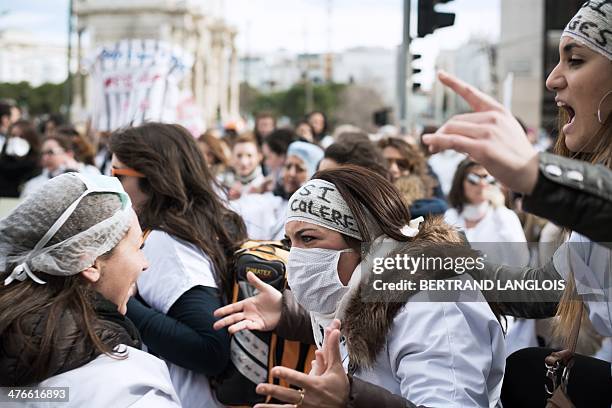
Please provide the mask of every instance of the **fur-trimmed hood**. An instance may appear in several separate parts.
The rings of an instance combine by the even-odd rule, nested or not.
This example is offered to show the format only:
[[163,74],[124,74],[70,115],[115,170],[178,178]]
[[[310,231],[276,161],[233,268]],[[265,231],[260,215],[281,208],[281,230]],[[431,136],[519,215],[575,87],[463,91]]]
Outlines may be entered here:
[[[394,319],[398,312],[403,308],[407,301],[416,292],[401,291],[395,292],[385,291],[383,296],[379,293],[374,301],[364,301],[364,299],[371,299],[372,293],[370,282],[373,275],[370,270],[367,277],[363,278],[361,284],[347,304],[342,321],[342,331],[345,338],[351,364],[366,368],[373,366],[379,353],[383,350]],[[463,235],[454,228],[444,222],[443,217],[430,217],[419,227],[419,233],[409,241],[397,244],[396,249],[387,255],[392,258],[397,254],[436,256],[474,256],[474,251],[470,249]],[[422,278],[431,279],[445,279],[456,275],[454,271],[417,271],[411,274],[403,270],[387,269],[385,273],[389,277],[385,280],[398,282],[403,279],[417,281]]]

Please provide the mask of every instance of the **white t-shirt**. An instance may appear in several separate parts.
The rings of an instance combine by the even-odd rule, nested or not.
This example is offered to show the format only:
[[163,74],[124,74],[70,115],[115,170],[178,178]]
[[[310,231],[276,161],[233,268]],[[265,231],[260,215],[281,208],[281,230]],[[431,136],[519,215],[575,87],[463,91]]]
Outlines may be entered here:
[[[137,282],[139,294],[149,306],[158,311],[166,314],[173,304],[187,291],[196,286],[218,288],[209,258],[199,247],[158,230],[154,230],[147,237],[143,251],[149,263],[149,268],[141,274]],[[216,407],[221,406],[211,392],[209,381],[206,376],[167,362],[172,382],[184,407]]]
[[85,407],[100,408],[113,407],[160,408],[181,407],[180,402],[171,382],[168,370],[163,361],[143,351],[124,345],[119,345],[119,351],[127,351],[127,358],[119,359],[103,354],[85,365],[50,378],[37,385],[41,387],[69,387],[68,396],[70,402],[50,402],[8,403],[0,404],[4,407],[67,407]]

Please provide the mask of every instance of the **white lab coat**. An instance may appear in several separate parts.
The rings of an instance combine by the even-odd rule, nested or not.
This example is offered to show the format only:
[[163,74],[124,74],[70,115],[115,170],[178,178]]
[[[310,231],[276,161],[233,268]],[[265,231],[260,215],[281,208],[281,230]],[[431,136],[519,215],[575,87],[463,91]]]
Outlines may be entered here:
[[[505,348],[501,326],[480,293],[480,301],[462,302],[428,302],[430,292],[419,292],[411,298],[394,319],[392,328],[388,335],[385,348],[380,352],[373,368],[356,372],[356,377],[382,387],[409,400],[417,405],[440,407],[498,407],[505,365]],[[466,276],[462,279],[472,279]]]
[[604,337],[612,337],[612,250],[593,242],[587,238],[573,231],[568,241],[561,246],[554,254],[553,261],[555,268],[562,277],[567,280],[572,271],[576,285],[577,293],[582,296],[589,313],[588,314],[590,320],[597,332]]
[[[473,228],[466,228],[466,220],[456,209],[452,208],[445,213],[445,221],[465,231],[466,237],[474,249],[481,250],[486,254],[487,261],[498,264],[521,267],[529,264],[530,256],[524,232],[518,217],[513,211],[504,206],[494,207],[490,206],[484,218]],[[508,356],[519,349],[537,346],[535,320],[515,319],[511,317],[508,321],[508,330],[506,338],[506,348]]]
[[[105,408],[109,407],[154,408],[160,408],[181,407],[180,402],[171,382],[167,366],[163,361],[145,352],[122,344],[119,350],[127,350],[127,359],[116,359],[103,354],[92,361],[80,367],[47,379],[37,386],[42,387],[69,387],[69,402],[38,402],[20,403],[14,407],[53,407],[62,408],[75,407]],[[7,407],[12,407],[11,403],[7,403]]]
[[249,194],[241,196],[239,199],[230,201],[229,206],[242,217],[246,225],[248,238],[258,240],[279,240],[283,238],[285,234],[284,226],[287,215],[287,207],[288,201],[279,196],[275,196],[271,191],[263,194]]
[[[506,245],[500,245],[499,247],[488,245],[484,249],[488,256],[488,261],[496,263],[517,266],[526,266],[529,262],[529,251],[526,242],[525,235],[518,217],[513,211],[503,206],[496,207],[490,206],[485,216],[473,228],[466,228],[466,220],[456,209],[451,208],[446,211],[444,218],[447,223],[464,230],[466,237],[470,243],[521,243],[510,248]],[[491,258],[494,254],[495,258]]]

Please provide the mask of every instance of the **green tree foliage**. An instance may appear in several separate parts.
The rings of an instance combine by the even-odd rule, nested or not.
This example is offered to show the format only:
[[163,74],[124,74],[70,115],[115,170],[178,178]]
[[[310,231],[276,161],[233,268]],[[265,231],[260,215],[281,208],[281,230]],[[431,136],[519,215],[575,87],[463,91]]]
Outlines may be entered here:
[[241,82],[239,88],[239,108],[241,113],[245,115],[249,115],[253,112],[253,108],[256,101],[261,95],[261,92],[246,82]]
[[21,82],[17,83],[0,83],[0,99],[13,99],[19,104],[17,105],[26,107],[31,115],[37,115],[47,113],[59,113],[63,104],[65,103],[65,83],[56,84],[48,83],[43,84],[37,87],[33,87],[27,82]]
[[[278,116],[288,116],[292,121],[296,121],[304,117],[306,113],[306,90],[304,82],[293,85],[289,90],[275,92],[264,94],[260,94],[255,97],[251,106],[244,106],[245,110],[250,113],[265,111],[269,111]],[[345,84],[328,83],[328,84],[312,85],[313,105],[313,109],[323,111],[333,118],[336,109],[340,101],[340,95],[346,86]]]

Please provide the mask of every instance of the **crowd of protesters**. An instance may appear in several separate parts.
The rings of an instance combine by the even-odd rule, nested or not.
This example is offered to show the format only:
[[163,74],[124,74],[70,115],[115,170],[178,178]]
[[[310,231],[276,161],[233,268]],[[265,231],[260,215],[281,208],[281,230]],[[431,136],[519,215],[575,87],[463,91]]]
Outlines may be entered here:
[[[255,114],[252,129],[238,131],[234,125],[210,129],[196,137],[179,125],[153,122],[108,133],[80,130],[55,116],[33,123],[13,102],[0,102],[0,197],[20,200],[0,220],[0,386],[68,386],[71,406],[216,407],[215,382],[235,357],[230,338],[243,330],[270,332],[317,347],[310,374],[276,366],[269,375],[277,380],[257,385],[257,393],[272,398],[259,406],[349,407],[543,407],[548,397],[569,399],[578,407],[610,407],[612,402],[612,246],[612,41],[592,41],[583,28],[586,22],[602,32],[612,33],[612,3],[600,0],[586,2],[564,31],[559,44],[560,60],[546,81],[560,108],[561,125],[554,145],[537,137],[497,101],[444,71],[437,78],[468,102],[473,109],[419,135],[367,131],[352,126],[332,123],[325,112],[314,111],[292,125],[280,126],[272,113]],[[440,295],[428,290],[411,290],[396,298],[365,300],[376,256],[437,254],[449,245],[468,257],[483,242],[493,247],[483,268],[465,274],[455,270],[418,271],[406,279],[419,284],[431,280],[519,282],[565,282],[549,290],[516,290],[510,299],[494,290],[475,290],[473,299],[431,300]],[[283,241],[290,245],[286,288],[279,291],[249,272],[248,280],[256,295],[233,303],[233,256],[246,240]]]

